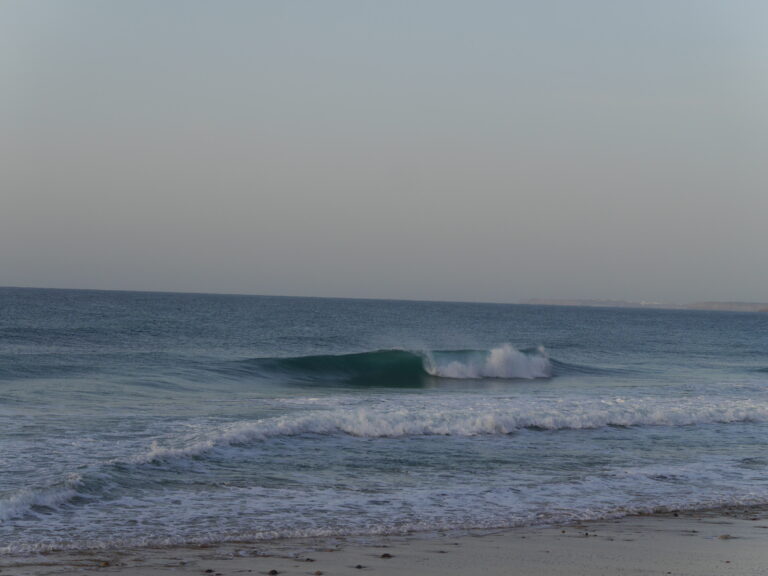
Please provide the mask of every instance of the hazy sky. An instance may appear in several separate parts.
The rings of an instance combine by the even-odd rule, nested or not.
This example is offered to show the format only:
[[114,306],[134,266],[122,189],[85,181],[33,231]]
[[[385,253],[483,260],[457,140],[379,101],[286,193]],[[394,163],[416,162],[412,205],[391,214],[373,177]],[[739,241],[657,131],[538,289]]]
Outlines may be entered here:
[[0,285],[506,301],[537,297],[609,298],[671,301],[768,299],[768,3],[763,0],[364,1],[4,0],[0,2]]

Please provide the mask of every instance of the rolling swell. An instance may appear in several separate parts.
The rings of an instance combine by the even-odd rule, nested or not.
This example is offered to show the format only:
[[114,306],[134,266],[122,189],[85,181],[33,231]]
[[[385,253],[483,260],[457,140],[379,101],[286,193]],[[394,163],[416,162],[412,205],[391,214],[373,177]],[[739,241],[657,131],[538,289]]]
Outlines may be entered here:
[[232,362],[216,369],[234,376],[251,376],[280,377],[290,381],[321,384],[329,382],[363,386],[410,387],[421,386],[431,379],[527,379],[550,378],[553,374],[552,365],[545,351],[541,348],[534,351],[520,351],[506,344],[489,350],[428,351],[384,350],[338,355],[320,355],[278,358],[255,358]]

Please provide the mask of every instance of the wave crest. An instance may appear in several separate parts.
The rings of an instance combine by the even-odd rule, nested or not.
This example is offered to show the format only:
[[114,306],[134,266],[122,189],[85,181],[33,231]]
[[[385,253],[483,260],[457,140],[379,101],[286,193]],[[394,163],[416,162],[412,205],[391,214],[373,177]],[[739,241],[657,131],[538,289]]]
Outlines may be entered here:
[[206,431],[203,435],[172,446],[162,446],[154,441],[148,452],[135,458],[134,463],[141,463],[193,458],[230,446],[260,442],[279,437],[343,435],[366,438],[393,438],[423,436],[455,436],[508,435],[524,430],[576,430],[612,427],[705,425],[715,423],[768,422],[768,407],[761,403],[748,400],[714,401],[706,397],[690,398],[673,403],[659,399],[559,400],[506,398],[480,399],[463,395],[438,401],[431,399],[428,405],[416,398],[400,398],[393,404],[385,402],[372,406],[350,406],[252,421],[243,421]]

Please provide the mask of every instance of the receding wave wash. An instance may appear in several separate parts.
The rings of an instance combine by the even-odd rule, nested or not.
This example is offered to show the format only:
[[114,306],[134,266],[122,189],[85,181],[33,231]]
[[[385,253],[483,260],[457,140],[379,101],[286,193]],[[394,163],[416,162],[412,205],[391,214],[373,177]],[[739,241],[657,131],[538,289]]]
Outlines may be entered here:
[[308,536],[378,534],[531,525],[621,516],[641,511],[768,503],[768,315],[756,313],[562,307],[16,289],[0,289],[0,449],[5,463],[0,491],[0,554],[16,554],[140,545],[158,546]]

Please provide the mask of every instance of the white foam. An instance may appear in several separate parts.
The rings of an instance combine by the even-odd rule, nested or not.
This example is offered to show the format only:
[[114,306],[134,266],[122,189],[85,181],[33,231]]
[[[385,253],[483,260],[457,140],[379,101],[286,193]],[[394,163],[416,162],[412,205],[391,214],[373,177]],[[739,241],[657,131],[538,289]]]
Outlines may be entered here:
[[387,438],[413,436],[454,436],[507,435],[523,429],[562,430],[591,429],[612,426],[686,426],[700,424],[737,422],[768,422],[768,404],[747,399],[711,399],[705,396],[671,400],[660,398],[617,398],[606,400],[583,398],[562,399],[509,397],[493,398],[464,395],[457,395],[444,398],[404,396],[378,401],[374,406],[369,398],[364,405],[349,406],[251,421],[244,421],[204,430],[186,441],[178,438],[173,446],[163,446],[154,441],[149,451],[133,460],[138,463],[198,456],[219,447],[267,440],[271,438],[305,435],[345,435],[370,438]]
[[36,506],[55,508],[69,501],[78,494],[77,488],[82,485],[82,477],[77,474],[69,474],[61,487],[34,490],[27,488],[23,489],[0,501],[0,523],[22,516],[28,513]]
[[431,375],[447,378],[464,379],[499,378],[510,379],[523,379],[550,378],[552,374],[552,365],[543,347],[539,348],[537,354],[528,355],[518,350],[509,344],[505,344],[490,351],[481,359],[453,360],[442,363],[433,355],[427,354],[424,363],[426,371]]
[[[0,544],[0,554],[20,554],[56,550],[164,546],[271,540],[277,538],[318,537],[407,533],[414,531],[455,530],[569,522],[618,517],[633,513],[730,505],[756,505],[768,503],[768,492],[760,470],[733,478],[733,463],[724,458],[709,463],[656,465],[618,469],[572,479],[562,478],[555,482],[526,481],[523,476],[500,471],[459,475],[449,483],[391,486],[374,496],[369,492],[306,483],[299,488],[228,487],[226,491],[205,491],[163,492],[140,498],[126,497],[83,511],[75,525],[70,518],[51,518],[46,537]],[[659,481],[659,475],[671,478],[670,482]]]

